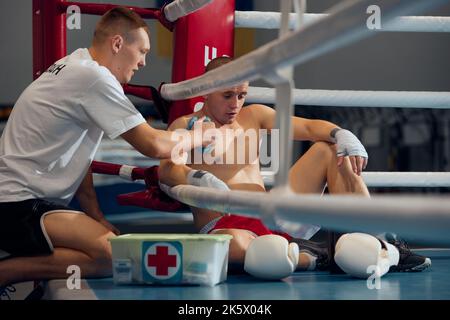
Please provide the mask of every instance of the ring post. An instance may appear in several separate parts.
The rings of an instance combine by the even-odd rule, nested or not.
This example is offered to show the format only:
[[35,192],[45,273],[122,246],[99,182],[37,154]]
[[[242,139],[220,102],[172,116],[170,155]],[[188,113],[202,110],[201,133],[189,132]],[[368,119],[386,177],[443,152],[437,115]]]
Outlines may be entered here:
[[[223,0],[212,2],[201,9],[187,16],[178,19],[175,24],[174,33],[174,54],[172,74],[172,83],[178,82],[198,76],[203,74],[206,64],[213,58],[225,55],[232,57],[234,52],[234,22],[235,0]],[[201,97],[197,97],[191,99],[173,102],[169,115],[169,124],[174,120],[179,117],[193,112],[196,103],[202,101]]]
[[52,64],[66,55],[66,12],[60,8],[60,4],[66,1],[64,0],[33,0],[33,79],[37,78]]

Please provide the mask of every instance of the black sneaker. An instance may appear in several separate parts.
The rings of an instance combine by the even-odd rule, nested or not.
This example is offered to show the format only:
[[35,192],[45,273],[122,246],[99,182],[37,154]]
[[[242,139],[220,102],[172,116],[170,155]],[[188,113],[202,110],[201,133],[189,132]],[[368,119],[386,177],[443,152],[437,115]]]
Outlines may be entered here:
[[315,270],[321,271],[329,269],[330,265],[330,255],[328,249],[328,245],[325,243],[320,243],[309,240],[294,238],[290,242],[296,242],[299,247],[299,252],[305,252],[313,256],[317,257]]
[[0,300],[11,300],[10,294],[16,292],[16,288],[15,287],[10,285],[11,286],[8,286],[0,287]]
[[395,246],[399,250],[400,256],[399,262],[397,266],[391,266],[388,272],[420,272],[430,267],[431,265],[431,259],[414,253],[409,249],[409,248],[405,241],[397,239],[392,238],[387,240],[387,242]]

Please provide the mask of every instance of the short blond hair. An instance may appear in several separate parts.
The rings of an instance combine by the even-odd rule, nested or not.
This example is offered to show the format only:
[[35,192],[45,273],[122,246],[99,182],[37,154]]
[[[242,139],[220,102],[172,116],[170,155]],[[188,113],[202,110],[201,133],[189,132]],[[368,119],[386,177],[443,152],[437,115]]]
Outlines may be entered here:
[[148,27],[144,20],[136,13],[128,8],[120,6],[118,6],[106,12],[97,24],[94,33],[93,44],[101,44],[110,37],[118,34],[124,37],[126,41],[131,42],[135,39],[130,34],[130,32],[136,29],[143,28],[147,33],[150,36]]

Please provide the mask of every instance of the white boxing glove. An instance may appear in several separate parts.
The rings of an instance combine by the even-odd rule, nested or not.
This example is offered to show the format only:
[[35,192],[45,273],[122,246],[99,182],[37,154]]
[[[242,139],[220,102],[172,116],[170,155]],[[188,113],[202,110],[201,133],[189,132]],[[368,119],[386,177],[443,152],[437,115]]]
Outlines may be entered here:
[[399,251],[394,246],[371,235],[362,233],[349,233],[341,236],[338,240],[335,247],[335,254],[334,258],[336,263],[343,271],[352,276],[366,279],[373,274],[377,277],[381,277],[389,271],[390,266],[397,265],[399,261]]
[[213,188],[228,191],[230,190],[226,183],[221,180],[215,176],[211,173],[203,170],[191,170],[187,175],[187,180],[188,184],[196,186]]
[[344,129],[334,129],[336,130],[333,135],[336,144],[337,150],[337,156],[358,156],[368,158],[368,155],[364,147],[360,141],[351,131]]
[[271,234],[257,237],[251,241],[245,255],[244,270],[255,277],[271,280],[278,280],[286,277],[292,274],[295,270],[298,264],[299,254],[299,246],[295,243],[290,243],[283,237]]

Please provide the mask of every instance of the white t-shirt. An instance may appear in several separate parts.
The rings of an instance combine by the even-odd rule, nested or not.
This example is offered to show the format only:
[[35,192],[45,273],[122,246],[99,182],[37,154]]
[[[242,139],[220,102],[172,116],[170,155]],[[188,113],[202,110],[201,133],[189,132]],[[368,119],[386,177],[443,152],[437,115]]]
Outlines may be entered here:
[[91,57],[87,49],[79,49],[57,62],[26,88],[17,101],[7,123],[0,140],[0,202],[8,202],[39,198],[66,204],[70,202],[84,177],[94,157],[104,132],[112,139],[146,121],[126,96],[119,82],[107,68],[98,65]]

